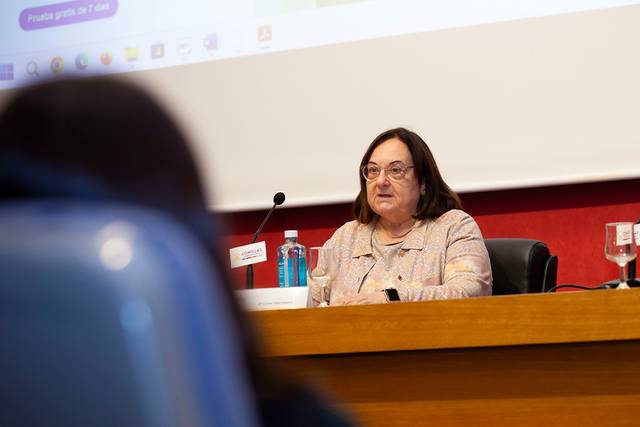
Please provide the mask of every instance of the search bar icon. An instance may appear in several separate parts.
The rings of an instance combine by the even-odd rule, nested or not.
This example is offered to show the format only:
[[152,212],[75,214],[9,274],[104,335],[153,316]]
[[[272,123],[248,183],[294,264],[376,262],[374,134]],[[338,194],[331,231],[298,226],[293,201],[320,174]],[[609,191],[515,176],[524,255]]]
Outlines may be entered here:
[[28,75],[31,76],[39,76],[38,69],[38,64],[34,61],[32,60],[27,63],[26,70]]

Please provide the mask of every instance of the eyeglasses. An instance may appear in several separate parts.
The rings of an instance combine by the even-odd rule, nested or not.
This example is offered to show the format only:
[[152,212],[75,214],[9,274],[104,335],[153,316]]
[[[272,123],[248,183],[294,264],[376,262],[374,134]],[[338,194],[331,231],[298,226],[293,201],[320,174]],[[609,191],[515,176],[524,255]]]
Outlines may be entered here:
[[407,166],[402,162],[398,161],[396,162],[392,162],[387,168],[383,168],[378,165],[373,163],[369,163],[361,167],[361,171],[364,178],[368,181],[373,181],[379,177],[381,171],[385,171],[386,176],[393,181],[399,181],[404,178],[408,169],[415,167],[413,166]]

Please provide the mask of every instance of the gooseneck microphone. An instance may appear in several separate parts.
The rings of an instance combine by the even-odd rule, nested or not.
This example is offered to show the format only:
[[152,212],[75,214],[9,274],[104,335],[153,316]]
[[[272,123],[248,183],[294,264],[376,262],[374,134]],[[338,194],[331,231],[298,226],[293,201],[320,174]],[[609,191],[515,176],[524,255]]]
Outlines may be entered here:
[[282,205],[285,200],[285,193],[279,192],[274,195],[273,200],[273,205],[260,225],[254,234],[251,243],[255,243],[256,240],[261,231],[273,212],[277,206]]
[[[285,199],[285,194],[281,192],[277,192],[273,198],[273,205],[256,231],[253,235],[251,243],[255,243],[255,241],[275,209],[278,206],[284,203]],[[246,273],[246,288],[251,290],[254,286],[253,279],[253,265],[248,265]]]

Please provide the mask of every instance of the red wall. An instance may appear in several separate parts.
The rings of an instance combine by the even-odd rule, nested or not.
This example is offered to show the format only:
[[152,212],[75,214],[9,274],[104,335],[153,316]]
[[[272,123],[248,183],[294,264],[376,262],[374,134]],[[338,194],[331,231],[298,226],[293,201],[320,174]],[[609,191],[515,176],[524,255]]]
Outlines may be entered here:
[[[604,259],[604,226],[606,222],[621,221],[637,221],[640,217],[640,179],[630,180],[487,192],[461,194],[464,209],[476,219],[485,237],[521,237],[538,239],[547,243],[551,251],[559,256],[558,283],[594,285],[616,278],[618,273],[617,267]],[[283,243],[283,230],[288,229],[299,229],[299,241],[308,247],[320,245],[329,238],[335,229],[351,218],[349,203],[299,208],[277,208],[258,240],[266,240],[268,261],[254,266],[256,287],[274,286],[277,282],[276,247]],[[224,214],[223,220],[228,247],[249,243],[252,235],[266,214],[266,210],[248,212]],[[240,284],[244,283],[245,267],[233,271]]]

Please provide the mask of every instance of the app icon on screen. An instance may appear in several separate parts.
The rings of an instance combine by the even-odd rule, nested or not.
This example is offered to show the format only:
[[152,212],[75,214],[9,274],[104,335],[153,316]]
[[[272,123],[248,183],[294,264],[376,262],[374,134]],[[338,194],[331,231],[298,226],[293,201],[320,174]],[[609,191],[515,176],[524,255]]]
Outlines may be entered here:
[[177,41],[177,50],[179,55],[182,56],[186,56],[190,54],[191,52],[191,38],[185,37],[183,38],[178,38]]
[[10,81],[14,79],[14,64],[12,63],[0,63],[0,81]]
[[26,72],[28,76],[32,76],[36,77],[39,76],[38,67],[38,63],[33,60],[30,60],[27,64],[26,68]]
[[271,41],[272,39],[272,29],[271,25],[263,25],[257,28],[257,40],[262,43]]
[[165,55],[165,47],[164,43],[158,42],[151,45],[151,55],[152,59],[159,59],[164,57]]
[[83,70],[87,68],[89,64],[89,59],[87,54],[85,53],[81,53],[76,56],[75,61],[75,65],[78,70]]
[[108,51],[103,51],[105,52],[100,53],[100,62],[104,65],[106,66],[111,64],[113,60],[113,56],[112,53]]
[[51,60],[50,67],[52,73],[57,74],[61,73],[64,69],[64,59],[60,56],[56,56]]
[[217,49],[218,45],[217,33],[213,33],[206,35],[203,40],[203,46],[206,50],[211,51],[213,51]]
[[125,58],[127,62],[134,62],[138,60],[139,54],[139,49],[136,47],[127,47],[129,48],[125,48]]

